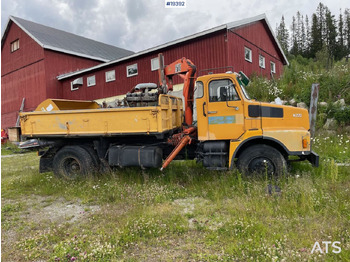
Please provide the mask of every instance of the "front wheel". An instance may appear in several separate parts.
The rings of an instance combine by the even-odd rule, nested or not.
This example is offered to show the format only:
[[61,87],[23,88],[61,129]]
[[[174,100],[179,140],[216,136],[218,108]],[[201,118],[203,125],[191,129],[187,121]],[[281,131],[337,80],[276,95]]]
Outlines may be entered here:
[[94,161],[88,151],[82,147],[78,146],[65,146],[57,152],[53,160],[53,170],[55,175],[60,178],[64,178],[70,180],[77,179],[77,178],[86,176],[94,171],[95,169]]
[[237,163],[237,167],[244,175],[255,174],[262,176],[266,176],[269,178],[277,177],[283,175],[287,170],[287,165],[286,160],[280,152],[276,149],[270,146],[266,145],[254,145],[247,148],[242,152],[238,158]]

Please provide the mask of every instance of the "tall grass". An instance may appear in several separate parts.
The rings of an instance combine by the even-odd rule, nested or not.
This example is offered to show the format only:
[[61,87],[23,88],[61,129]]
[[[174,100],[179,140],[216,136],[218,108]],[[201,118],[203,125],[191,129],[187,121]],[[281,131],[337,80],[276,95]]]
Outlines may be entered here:
[[[52,173],[38,174],[38,157],[33,153],[2,159],[2,258],[6,261],[121,261],[165,261],[169,260],[196,261],[350,261],[350,169],[336,164],[350,161],[348,136],[342,135],[329,137],[322,135],[313,140],[314,148],[321,156],[320,168],[313,168],[309,163],[294,163],[291,173],[274,182],[261,178],[243,177],[238,171],[209,171],[192,161],[174,161],[163,174],[158,170],[142,170],[135,168],[116,170],[111,174],[72,181],[66,181],[55,178]],[[83,205],[85,212],[74,222],[70,221],[72,213],[63,221],[50,222],[40,217],[50,217],[44,209],[61,202],[65,205]],[[314,242],[329,241],[341,241],[342,253],[310,254]],[[267,190],[269,183],[281,189],[271,194]],[[95,206],[100,207],[93,212]],[[39,213],[39,218],[34,215]]]

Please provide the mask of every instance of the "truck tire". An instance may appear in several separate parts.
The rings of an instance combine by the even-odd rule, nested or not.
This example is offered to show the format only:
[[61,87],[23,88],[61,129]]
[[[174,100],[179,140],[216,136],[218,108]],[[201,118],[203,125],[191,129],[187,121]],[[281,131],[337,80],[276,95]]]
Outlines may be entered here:
[[69,180],[73,180],[81,177],[85,177],[88,175],[93,173],[95,169],[95,165],[93,160],[91,156],[88,151],[83,148],[79,146],[65,146],[56,153],[53,160],[53,169],[54,173],[57,177],[62,178]]
[[86,145],[80,145],[80,147],[81,147],[87,151],[90,155],[93,161],[94,167],[94,172],[98,172],[100,167],[100,159],[99,159],[97,154],[95,150],[94,150],[92,146]]
[[276,149],[272,147],[267,145],[262,144],[260,145],[254,145],[247,148],[239,155],[237,162],[237,166],[241,173],[245,175],[258,174],[256,175],[263,176],[267,175],[269,179],[275,178],[284,174],[287,172],[287,165],[286,160],[282,154]]

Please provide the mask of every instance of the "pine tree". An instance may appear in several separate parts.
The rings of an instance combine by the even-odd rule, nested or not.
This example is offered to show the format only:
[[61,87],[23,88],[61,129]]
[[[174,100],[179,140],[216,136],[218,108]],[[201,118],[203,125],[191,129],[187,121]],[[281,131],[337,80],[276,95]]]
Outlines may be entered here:
[[292,31],[291,42],[292,46],[291,47],[290,53],[294,55],[297,55],[299,51],[298,46],[298,42],[297,29],[297,25],[295,17],[293,16],[292,20],[291,31]]
[[306,57],[310,57],[310,53],[311,37],[311,30],[310,28],[309,19],[307,15],[305,17],[305,25],[306,35],[305,52],[304,54]]
[[310,52],[310,56],[314,58],[316,55],[316,53],[322,49],[322,34],[320,28],[320,24],[317,15],[314,13],[312,16],[311,34]]
[[338,22],[338,37],[336,45],[335,58],[336,60],[340,60],[341,59],[346,55],[346,51],[345,40],[346,39],[345,34],[344,24],[343,17],[341,10],[340,11]]
[[347,57],[348,57],[350,53],[350,9],[346,8],[344,12],[344,33],[346,42],[345,45],[346,50],[347,54],[346,53]]
[[334,58],[336,47],[336,39],[337,35],[336,28],[336,24],[335,19],[328,8],[326,8],[325,15],[325,31],[326,43],[328,51],[328,55],[327,68],[331,68],[330,67]]
[[300,54],[304,56],[306,51],[306,36],[304,20],[303,14],[301,17],[300,34]]
[[318,23],[318,30],[320,31],[319,33],[321,36],[321,49],[324,42],[323,39],[325,39],[326,35],[326,28],[325,15],[326,7],[321,3],[320,2],[317,8],[316,12]]
[[279,25],[276,29],[276,33],[277,37],[278,40],[281,45],[282,48],[285,53],[288,53],[289,43],[289,33],[287,28],[286,28],[284,16],[282,16],[281,21]]

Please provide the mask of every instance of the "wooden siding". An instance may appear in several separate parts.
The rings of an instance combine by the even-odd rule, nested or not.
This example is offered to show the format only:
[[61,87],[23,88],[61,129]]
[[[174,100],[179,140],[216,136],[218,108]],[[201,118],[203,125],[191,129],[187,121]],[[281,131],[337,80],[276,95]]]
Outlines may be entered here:
[[[183,43],[175,46],[126,61],[97,70],[94,72],[90,72],[75,76],[68,79],[62,80],[63,98],[70,99],[85,99],[89,100],[102,98],[125,94],[132,88],[139,83],[147,83],[149,82],[158,83],[158,71],[151,71],[151,59],[157,57],[158,53],[162,52],[164,56],[165,64],[168,64],[182,57],[190,59],[197,67],[197,73],[203,69],[225,67],[227,63],[226,55],[227,51],[226,46],[226,29],[214,34]],[[127,77],[126,67],[136,63],[138,66],[138,76]],[[75,79],[83,76],[83,85],[77,90],[71,91],[70,83]],[[105,82],[105,73],[111,70],[115,70],[116,74],[116,80],[111,82]],[[96,86],[87,87],[87,77],[95,75],[96,82]],[[175,84],[183,82],[179,77],[174,77]]]
[[[20,28],[16,24],[12,23],[9,31],[1,50],[2,54],[1,59],[2,70],[1,75],[1,122],[2,128],[15,125],[23,97],[26,97],[25,110],[32,110],[43,99],[45,99],[45,81],[44,58],[44,53],[42,48]],[[19,49],[11,53],[11,43],[19,38]]]
[[45,87],[45,73],[44,60],[41,61],[12,72],[1,78],[1,113],[2,115],[1,120],[2,128],[7,127],[14,126],[16,122],[17,117],[23,98],[26,98],[24,111],[29,111],[35,109],[38,104],[46,98]]
[[[12,23],[9,30],[2,48],[2,52],[1,61],[2,65],[1,90],[1,127],[4,128],[10,127],[15,125],[23,97],[25,101],[24,111],[30,111],[35,109],[41,102],[47,98],[62,98],[62,89],[61,84],[56,77],[58,75],[94,66],[102,62],[42,49],[40,45],[29,36],[20,28],[16,24]],[[19,49],[11,53],[11,43],[19,38]]]
[[[38,44],[20,28],[16,24],[12,23],[9,30],[4,43],[1,50],[1,75],[2,77],[14,71],[36,62],[44,58],[44,54],[43,50],[39,44]],[[11,53],[11,43],[19,38],[19,49]]]
[[75,56],[57,52],[49,50],[45,50],[45,64],[46,82],[45,86],[46,92],[46,98],[63,98],[62,86],[60,82],[57,80],[57,76],[63,74],[91,67],[97,65],[101,63],[100,61],[92,60],[85,58]]
[[[265,76],[269,78],[271,77],[270,72],[271,69],[270,64],[271,61],[275,63],[276,71],[275,76],[279,77],[283,71],[283,66],[281,53],[278,51],[278,47],[274,43],[273,37],[270,34],[266,24],[260,21],[228,32],[228,57],[229,65],[233,66],[235,71],[242,71],[248,75],[248,76],[254,73]],[[247,47],[252,50],[252,62],[247,61],[245,60],[244,47]],[[260,54],[265,57],[265,68],[261,68],[259,65],[259,56]]]

